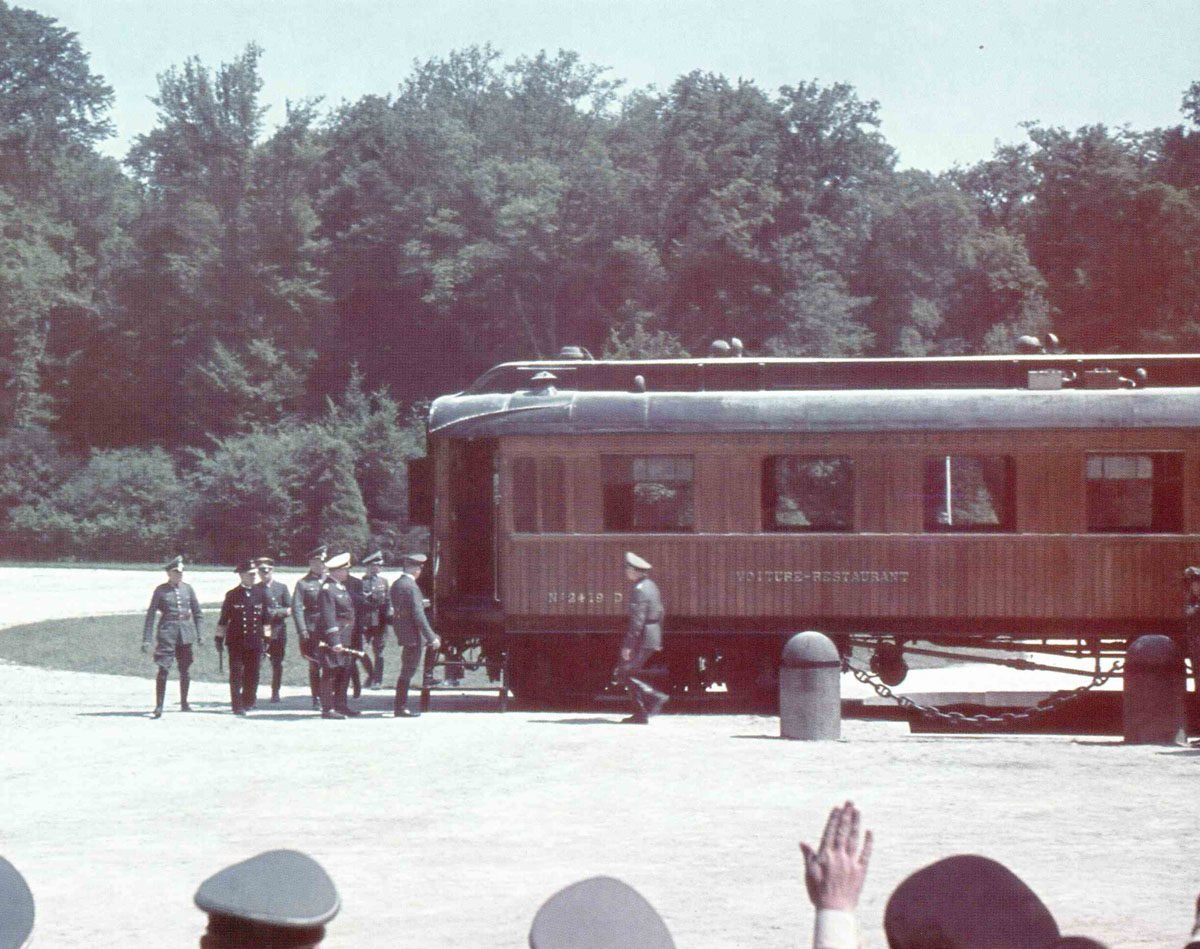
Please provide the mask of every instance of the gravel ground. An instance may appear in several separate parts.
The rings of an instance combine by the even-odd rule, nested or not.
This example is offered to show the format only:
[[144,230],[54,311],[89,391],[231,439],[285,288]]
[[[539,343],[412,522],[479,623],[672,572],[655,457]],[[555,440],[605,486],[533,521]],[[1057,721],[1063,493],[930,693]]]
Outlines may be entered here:
[[[1195,750],[1125,745],[1101,738],[912,736],[900,723],[848,721],[842,743],[781,742],[775,717],[667,714],[646,728],[616,726],[617,714],[494,713],[483,697],[439,696],[433,713],[411,722],[384,716],[391,696],[367,692],[363,719],[326,723],[307,711],[307,697],[292,691],[283,704],[243,720],[228,715],[225,688],[200,683],[193,687],[194,712],[151,721],[152,679],[73,674],[0,664],[0,764],[5,775],[0,850],[27,875],[38,902],[37,946],[126,947],[131,941],[196,946],[205,922],[190,900],[200,881],[224,865],[276,846],[305,849],[329,869],[345,903],[324,944],[331,949],[378,947],[522,946],[537,905],[559,887],[597,873],[616,875],[640,889],[664,916],[680,949],[806,945],[812,916],[803,894],[796,841],[817,837],[830,804],[851,797],[861,805],[878,841],[860,917],[872,946],[886,945],[879,926],[888,892],[910,871],[949,852],[982,852],[1008,864],[1042,896],[1064,928],[1126,948],[1183,945],[1200,876],[1190,838],[1198,830],[1186,786],[1200,764]],[[143,609],[159,573],[4,568],[5,625],[54,617]],[[969,689],[997,674],[994,669],[929,669],[912,689]],[[213,600],[233,578],[193,573],[203,600]]]

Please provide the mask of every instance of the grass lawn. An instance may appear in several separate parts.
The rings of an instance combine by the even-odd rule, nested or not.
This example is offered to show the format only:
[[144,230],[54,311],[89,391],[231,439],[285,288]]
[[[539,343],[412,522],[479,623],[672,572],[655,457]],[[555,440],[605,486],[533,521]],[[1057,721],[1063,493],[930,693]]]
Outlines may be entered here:
[[[0,659],[22,664],[52,669],[132,676],[142,678],[153,677],[155,670],[152,654],[142,654],[140,650],[144,613],[126,615],[47,621],[0,630]],[[194,648],[195,660],[191,668],[192,678],[198,681],[227,682],[227,673],[218,672],[217,656],[207,629],[204,644]],[[284,685],[306,686],[308,681],[307,662],[300,656],[294,633],[289,630],[289,639],[284,668]],[[269,683],[270,663],[264,656],[262,680]]]

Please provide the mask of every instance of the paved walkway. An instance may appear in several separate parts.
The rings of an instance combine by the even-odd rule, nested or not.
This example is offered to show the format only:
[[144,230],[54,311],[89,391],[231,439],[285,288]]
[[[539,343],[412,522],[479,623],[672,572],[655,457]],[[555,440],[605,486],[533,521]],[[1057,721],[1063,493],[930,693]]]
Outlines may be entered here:
[[[846,722],[843,742],[811,744],[779,741],[777,718],[757,716],[667,715],[645,728],[615,725],[616,715],[485,712],[485,704],[459,699],[414,722],[387,717],[385,693],[367,693],[367,716],[348,722],[321,722],[294,691],[283,705],[244,720],[228,715],[223,686],[196,684],[195,712],[148,720],[152,681],[0,666],[0,768],[4,774],[0,850],[27,875],[38,901],[38,945],[124,949],[130,945],[196,946],[205,921],[190,900],[201,879],[223,866],[273,847],[295,847],[311,853],[330,871],[343,895],[344,909],[329,931],[328,949],[487,946],[521,949],[536,907],[557,888],[592,874],[614,874],[639,888],[666,918],[680,949],[806,946],[812,917],[803,893],[796,840],[817,836],[830,804],[851,797],[861,804],[878,837],[861,918],[874,946],[885,946],[879,927],[887,894],[910,870],[950,852],[982,852],[1008,863],[1042,895],[1065,929],[1126,947],[1182,946],[1199,882],[1194,799],[1198,752],[1048,736],[978,738],[913,736],[900,723]],[[53,576],[66,615],[120,600],[73,577]],[[155,578],[130,576],[139,608]],[[46,606],[15,607],[29,619]]]

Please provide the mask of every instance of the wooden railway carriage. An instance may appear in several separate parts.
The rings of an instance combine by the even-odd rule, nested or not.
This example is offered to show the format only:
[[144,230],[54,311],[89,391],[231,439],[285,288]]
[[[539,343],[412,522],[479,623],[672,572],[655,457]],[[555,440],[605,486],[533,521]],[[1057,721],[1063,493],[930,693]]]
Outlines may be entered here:
[[607,683],[625,620],[622,551],[633,550],[653,562],[667,610],[665,659],[673,688],[700,689],[719,681],[738,693],[765,682],[789,634],[807,628],[884,646],[879,664],[894,679],[903,675],[895,646],[920,641],[1068,652],[1112,650],[1137,633],[1181,629],[1182,567],[1200,559],[1200,356],[1040,356],[873,360],[731,359],[636,361],[553,360],[497,366],[464,392],[434,401],[428,427],[433,503],[434,599],[440,631],[451,640],[508,649],[513,691],[535,700],[593,693]]

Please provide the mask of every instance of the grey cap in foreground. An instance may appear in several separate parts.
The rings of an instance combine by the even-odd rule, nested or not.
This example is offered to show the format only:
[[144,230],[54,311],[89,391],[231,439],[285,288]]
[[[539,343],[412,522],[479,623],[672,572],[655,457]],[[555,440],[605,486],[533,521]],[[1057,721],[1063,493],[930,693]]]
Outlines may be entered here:
[[21,873],[7,860],[0,856],[0,949],[23,949],[29,944],[34,925],[35,905],[31,890]]
[[529,935],[530,949],[674,949],[673,940],[663,920],[644,897],[629,885],[610,877],[595,877],[578,882],[559,891],[543,904],[534,918]]
[[310,929],[322,926],[336,915],[340,908],[340,900],[332,880],[317,862],[303,853],[291,850],[276,850],[266,852],[221,870],[203,882],[195,894],[195,904],[212,917],[221,918],[226,929],[242,923],[282,930]]

